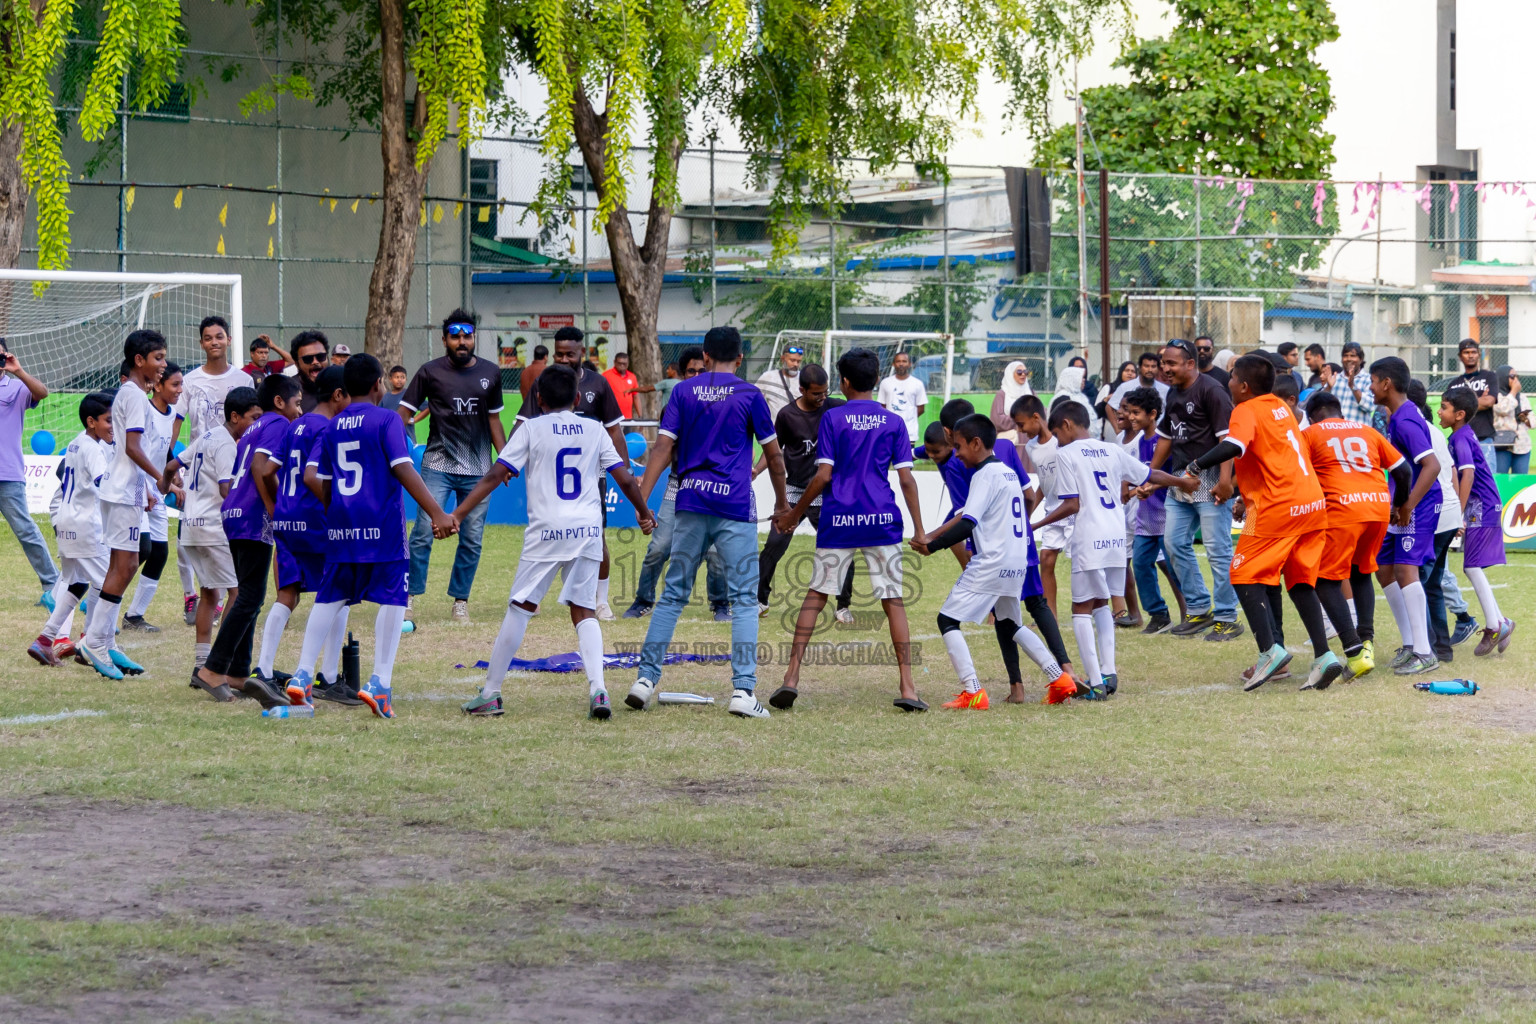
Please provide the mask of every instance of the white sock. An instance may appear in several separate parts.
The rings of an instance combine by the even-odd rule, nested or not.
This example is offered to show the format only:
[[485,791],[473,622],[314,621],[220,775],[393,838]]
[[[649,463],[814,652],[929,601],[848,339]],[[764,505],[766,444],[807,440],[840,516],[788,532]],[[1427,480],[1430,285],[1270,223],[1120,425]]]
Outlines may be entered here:
[[194,650],[194,670],[204,666],[209,656],[211,649],[211,644],[205,643],[195,643]]
[[109,650],[114,642],[117,614],[121,606],[120,602],[110,602],[98,599],[90,606],[87,616],[85,639],[89,647],[98,650]]
[[1094,609],[1093,616],[1097,638],[1097,649],[1102,671],[1107,675],[1117,674],[1115,651],[1116,638],[1114,621],[1110,607],[1106,606]]
[[126,613],[130,617],[142,617],[152,601],[159,584],[159,580],[140,576],[137,583],[134,594]]
[[955,671],[967,693],[976,693],[981,689],[964,635],[958,628],[943,633],[942,638]]
[[380,686],[387,689],[392,686],[392,673],[401,635],[401,628],[405,615],[405,606],[380,606],[375,625],[375,649],[372,675],[378,678]]
[[1103,679],[1094,634],[1093,615],[1073,613],[1072,620],[1073,631],[1083,662],[1087,682],[1092,686],[1098,686]]
[[582,620],[575,625],[578,641],[578,647],[589,684],[589,695],[595,695],[606,690],[604,679],[604,667],[603,638],[599,622],[595,617]]
[[1395,580],[1382,587],[1383,595],[1392,613],[1401,637],[1403,646],[1412,647],[1412,630],[1410,626],[1407,609],[1400,586]]
[[1402,588],[1402,598],[1406,608],[1412,633],[1412,647],[1415,653],[1421,655],[1431,655],[1433,651],[1429,638],[1427,599],[1422,583],[1417,581]]
[[609,600],[610,578],[599,578],[597,586],[597,601],[599,605],[607,604]]
[[1483,609],[1486,627],[1497,630],[1502,626],[1503,617],[1483,568],[1467,567],[1463,569]]
[[330,633],[331,625],[336,615],[347,605],[339,601],[327,604],[317,604],[311,609],[306,625],[301,653],[295,673],[306,673],[313,679],[316,665],[323,646]]
[[263,676],[270,679],[272,675],[278,646],[290,617],[292,610],[278,601],[270,609],[264,624],[257,668]]
[[54,609],[42,630],[41,635],[50,640],[56,639],[61,631],[67,636],[70,631],[77,601],[69,591],[69,585],[62,576],[53,589],[55,604]]
[[486,681],[482,687],[482,694],[488,698],[501,693],[502,683],[510,662],[519,648],[533,613],[514,605],[509,606],[490,655]]
[[1021,626],[1014,635],[1014,639],[1029,657],[1045,674],[1052,682],[1062,674],[1062,669],[1042,639],[1026,627]]
[[1358,627],[1358,615],[1353,600],[1346,602],[1349,612],[1352,627]]
[[344,604],[335,618],[325,643],[324,652],[324,663],[321,667],[321,672],[329,682],[334,683],[339,679],[340,661],[346,641],[349,620],[350,606]]

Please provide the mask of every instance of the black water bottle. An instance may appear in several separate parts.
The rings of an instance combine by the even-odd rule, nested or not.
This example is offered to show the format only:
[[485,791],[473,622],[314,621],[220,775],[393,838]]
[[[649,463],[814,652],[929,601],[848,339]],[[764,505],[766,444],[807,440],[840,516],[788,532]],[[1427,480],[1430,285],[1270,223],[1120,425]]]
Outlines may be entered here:
[[349,630],[347,637],[347,641],[343,648],[342,655],[342,675],[347,687],[354,692],[359,691],[359,646]]

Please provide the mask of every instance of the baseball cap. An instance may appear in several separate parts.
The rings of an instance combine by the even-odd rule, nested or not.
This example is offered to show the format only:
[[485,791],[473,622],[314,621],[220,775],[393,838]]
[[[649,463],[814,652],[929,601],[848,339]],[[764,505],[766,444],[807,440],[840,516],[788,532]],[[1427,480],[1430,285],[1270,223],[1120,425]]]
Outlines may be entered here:
[[349,356],[352,354],[350,348],[345,344],[338,344],[333,348],[332,353],[334,355],[344,355]]
[[1480,346],[1478,342],[1471,338],[1463,338],[1458,347],[1458,352],[1468,350],[1466,349],[1480,350]]

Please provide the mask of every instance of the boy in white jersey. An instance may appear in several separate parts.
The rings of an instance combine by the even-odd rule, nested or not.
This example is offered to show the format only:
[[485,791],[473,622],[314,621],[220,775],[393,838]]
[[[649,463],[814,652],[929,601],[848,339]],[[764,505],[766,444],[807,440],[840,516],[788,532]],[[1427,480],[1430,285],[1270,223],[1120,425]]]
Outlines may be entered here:
[[975,550],[938,614],[938,624],[947,650],[964,689],[945,708],[986,711],[990,703],[980,683],[960,626],[964,622],[983,623],[989,614],[995,615],[1000,638],[1006,630],[1051,680],[1045,702],[1058,703],[1075,693],[1075,685],[1042,640],[1023,625],[1020,595],[1029,572],[1028,537],[1022,483],[1015,472],[995,456],[996,430],[988,417],[974,414],[959,421],[953,430],[954,454],[973,470],[965,505],[954,518],[932,534],[915,536],[909,544],[924,556],[969,538]]
[[[162,500],[146,511],[141,522],[140,551],[141,568],[133,597],[124,615],[121,629],[158,633],[158,628],[145,620],[144,615],[155,595],[168,554],[169,529],[168,504]],[[178,365],[168,362],[161,378],[150,394],[150,408],[142,443],[145,452],[156,466],[162,466],[168,461],[173,437],[176,432],[176,404],[183,390],[183,373]],[[158,488],[160,475],[146,478],[146,487]],[[185,493],[173,485],[178,501],[185,501]]]
[[144,436],[150,417],[149,389],[162,378],[166,363],[166,342],[158,331],[143,329],[130,333],[123,344],[125,380],[113,400],[112,417],[115,446],[114,456],[100,486],[100,495],[103,538],[110,551],[109,566],[96,609],[91,610],[80,650],[100,675],[119,681],[125,672],[138,675],[143,669],[115,647],[115,634],[122,595],[138,568],[142,514],[161,499],[157,488],[146,487],[146,477],[158,479],[164,467],[155,465],[144,447]]
[[93,607],[108,566],[107,552],[101,541],[101,525],[97,486],[108,465],[113,443],[109,395],[92,394],[82,397],[78,411],[84,430],[67,446],[60,467],[59,506],[51,513],[61,562],[60,575],[53,592],[55,602],[52,614],[38,637],[28,648],[28,654],[43,666],[61,665],[61,656],[55,645],[61,635],[67,640],[77,602],[89,591],[91,595],[89,607]]
[[515,472],[526,476],[529,520],[506,614],[490,658],[486,682],[476,696],[461,706],[466,714],[493,717],[504,713],[500,686],[535,611],[559,571],[564,578],[558,602],[569,607],[589,685],[589,718],[608,719],[611,708],[603,677],[603,639],[596,614],[598,573],[602,558],[603,474],[607,470],[635,509],[641,530],[648,535],[656,525],[635,481],[601,423],[574,414],[577,374],[557,363],[546,368],[536,381],[536,399],[543,414],[527,420],[502,450],[491,469],[457,507],[451,517],[456,525]]
[[222,522],[222,505],[233,481],[237,441],[260,417],[262,412],[256,390],[243,386],[230,391],[224,399],[225,423],[209,430],[171,460],[162,473],[162,484],[167,486],[179,471],[186,469],[186,500],[181,514],[182,526],[179,544],[202,589],[195,616],[196,637],[194,665],[189,686],[207,692],[214,701],[229,701],[235,699],[228,684],[208,685],[197,671],[207,660],[211,646],[216,591],[237,587],[237,576]]
[[1076,523],[1067,550],[1072,562],[1071,586],[1073,629],[1087,673],[1086,689],[1079,693],[1089,699],[1101,699],[1116,692],[1118,683],[1115,661],[1115,626],[1109,604],[1112,597],[1124,595],[1127,559],[1122,484],[1171,486],[1190,491],[1196,481],[1151,469],[1119,445],[1090,438],[1088,413],[1078,402],[1064,402],[1051,413],[1049,426],[1059,445],[1057,460],[1057,490],[1062,503],[1041,521],[1040,527],[1075,515]]
[[1028,439],[1028,454],[1039,480],[1041,500],[1032,514],[1036,541],[1043,594],[1053,614],[1060,618],[1057,602],[1056,563],[1061,552],[1070,546],[1075,522],[1070,516],[1059,520],[1046,520],[1061,504],[1058,489],[1057,457],[1059,450],[1058,441],[1048,428],[1046,408],[1036,395],[1023,395],[1010,408],[1010,417],[1014,422],[1020,437]]

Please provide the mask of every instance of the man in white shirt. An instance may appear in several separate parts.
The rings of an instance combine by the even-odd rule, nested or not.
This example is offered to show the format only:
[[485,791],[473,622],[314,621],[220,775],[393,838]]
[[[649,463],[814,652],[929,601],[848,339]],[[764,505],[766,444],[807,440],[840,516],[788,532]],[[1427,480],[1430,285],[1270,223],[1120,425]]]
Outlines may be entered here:
[[919,379],[911,375],[912,363],[910,355],[905,352],[898,352],[893,359],[893,375],[882,380],[879,386],[877,399],[882,406],[903,418],[911,444],[917,444],[920,436],[919,419],[925,409],[927,396],[925,387]]
[[799,372],[805,350],[799,345],[788,345],[781,353],[779,367],[767,369],[755,382],[757,389],[761,392],[769,407],[770,419],[775,418],[780,410],[799,397],[801,390],[799,382]]
[[1170,389],[1168,384],[1159,379],[1160,357],[1156,352],[1148,351],[1139,355],[1137,364],[1138,376],[1117,386],[1107,401],[1107,407],[1110,412],[1110,419],[1118,433],[1123,433],[1127,427],[1120,419],[1121,400],[1132,391],[1142,388],[1152,387],[1156,389],[1160,398],[1165,404]]

